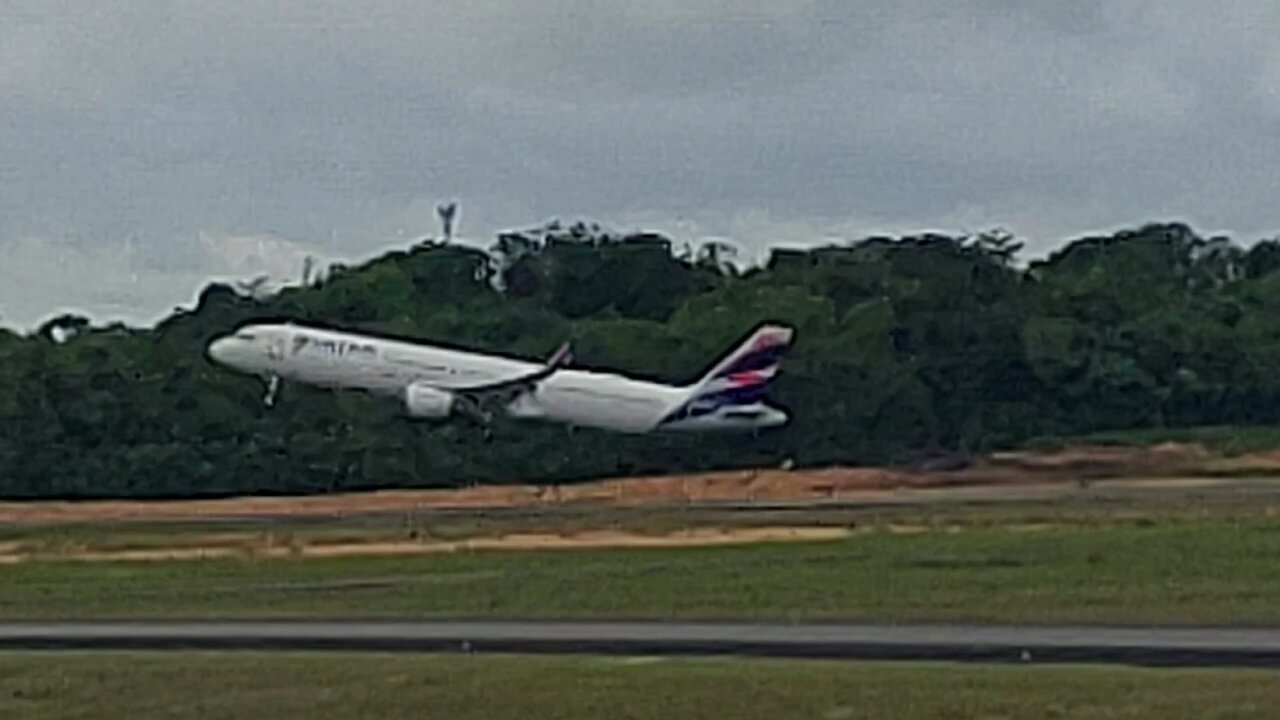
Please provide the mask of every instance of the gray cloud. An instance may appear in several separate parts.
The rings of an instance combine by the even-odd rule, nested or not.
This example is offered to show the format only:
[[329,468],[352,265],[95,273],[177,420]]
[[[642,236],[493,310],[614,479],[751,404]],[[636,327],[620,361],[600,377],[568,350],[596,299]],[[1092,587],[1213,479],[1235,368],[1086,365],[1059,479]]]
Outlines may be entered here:
[[[373,0],[365,3],[132,0],[91,4],[10,2],[0,15],[0,322],[27,326],[65,307],[143,323],[189,300],[208,277],[266,272],[286,276],[299,254],[359,259],[434,229],[437,200],[460,198],[462,233],[476,237],[558,215],[667,230],[684,239],[731,235],[750,247],[921,229],[963,231],[1001,224],[1027,236],[1036,252],[1075,234],[1179,218],[1247,240],[1272,233],[1280,125],[1280,68],[1270,35],[1280,19],[1280,7],[1258,0],[1150,3],[1127,0],[802,2],[640,0],[633,3]],[[227,249],[244,238],[273,238],[282,249],[235,260]]]

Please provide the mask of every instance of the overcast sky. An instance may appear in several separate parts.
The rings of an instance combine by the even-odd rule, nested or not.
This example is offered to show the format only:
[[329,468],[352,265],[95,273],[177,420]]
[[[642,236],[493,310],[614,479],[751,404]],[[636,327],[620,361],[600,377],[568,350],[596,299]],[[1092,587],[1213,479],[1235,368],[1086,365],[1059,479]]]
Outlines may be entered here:
[[655,229],[685,240],[727,235],[750,248],[931,229],[961,233],[1001,225],[1024,237],[1035,255],[1082,234],[1175,219],[1248,242],[1280,232],[1280,54],[1274,44],[1280,5],[1270,0],[1140,2],[1087,0],[629,0],[609,3],[569,0],[159,1],[0,0],[0,323],[27,328],[63,309],[144,324],[190,301],[210,277],[297,276],[303,255],[359,260],[436,230],[435,204],[456,197],[461,235],[487,240],[498,229],[583,217],[616,229]]

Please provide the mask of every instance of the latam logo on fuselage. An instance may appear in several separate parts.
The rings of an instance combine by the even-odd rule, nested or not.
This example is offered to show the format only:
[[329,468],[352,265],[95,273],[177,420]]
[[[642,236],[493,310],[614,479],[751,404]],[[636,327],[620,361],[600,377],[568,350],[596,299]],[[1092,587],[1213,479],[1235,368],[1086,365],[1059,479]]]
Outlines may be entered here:
[[372,358],[377,356],[377,348],[372,344],[342,340],[319,339],[303,335],[297,335],[293,338],[291,355],[295,356],[302,354],[344,358],[355,356],[359,357]]

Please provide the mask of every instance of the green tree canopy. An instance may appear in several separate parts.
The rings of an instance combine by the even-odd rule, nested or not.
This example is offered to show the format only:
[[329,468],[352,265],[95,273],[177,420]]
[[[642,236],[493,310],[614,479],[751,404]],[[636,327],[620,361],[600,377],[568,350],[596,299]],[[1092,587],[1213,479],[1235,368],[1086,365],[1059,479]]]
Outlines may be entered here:
[[[55,316],[27,336],[0,330],[0,491],[6,497],[188,496],[254,492],[301,493],[390,486],[438,487],[511,482],[568,482],[597,476],[761,465],[898,462],[937,447],[980,451],[1017,445],[1032,436],[1165,426],[1276,423],[1280,410],[1280,245],[1269,239],[1244,250],[1223,238],[1202,238],[1184,224],[1154,224],[1108,236],[1082,238],[1030,266],[1019,262],[1020,240],[1002,231],[966,236],[879,237],[804,251],[778,249],[762,266],[741,271],[727,262],[730,246],[679,250],[655,234],[614,235],[584,224],[551,224],[531,232],[501,234],[490,251],[427,242],[351,267],[333,267],[303,285],[268,294],[216,283],[202,290],[196,304],[149,328],[101,327],[79,316]],[[208,340],[245,322],[290,319],[536,357],[571,338],[580,364],[675,382],[688,381],[759,321],[780,320],[798,327],[797,344],[772,395],[795,417],[788,427],[754,436],[627,436],[503,422],[489,445],[467,424],[410,423],[393,400],[288,385],[275,409],[263,408],[260,383],[210,365],[203,353]]]

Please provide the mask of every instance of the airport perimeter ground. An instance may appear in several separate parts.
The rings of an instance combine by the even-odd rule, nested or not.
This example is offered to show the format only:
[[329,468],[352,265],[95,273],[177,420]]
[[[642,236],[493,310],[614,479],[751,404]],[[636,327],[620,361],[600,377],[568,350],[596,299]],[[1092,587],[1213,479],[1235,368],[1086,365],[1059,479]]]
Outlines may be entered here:
[[[1088,449],[990,458],[960,473],[920,473],[842,469],[811,473],[729,473],[716,476],[615,482],[555,491],[537,488],[292,499],[242,499],[196,503],[0,504],[0,614],[4,619],[146,617],[295,617],[718,618],[1255,625],[1280,626],[1280,461],[1266,451],[1225,457],[1195,445],[1143,449]],[[1123,668],[697,660],[643,662],[598,658],[384,655],[195,653],[170,655],[84,653],[63,655],[0,655],[0,717],[69,717],[110,697],[115,717],[401,717],[431,706],[452,717],[940,717],[1274,717],[1280,686],[1273,673],[1242,670],[1150,670]]]
[[907,718],[914,720],[951,720],[959,718],[1078,718],[1186,720],[1213,718],[1274,718],[1280,692],[1274,673],[1236,670],[1150,670],[1107,667],[989,667],[936,664],[893,664],[755,660],[564,657],[295,654],[199,654],[181,656],[136,654],[0,655],[0,720],[50,720],[54,718],[220,718],[228,720],[362,718],[450,718],[460,720],[611,718],[619,720],[735,720]]

